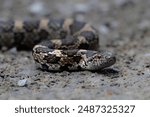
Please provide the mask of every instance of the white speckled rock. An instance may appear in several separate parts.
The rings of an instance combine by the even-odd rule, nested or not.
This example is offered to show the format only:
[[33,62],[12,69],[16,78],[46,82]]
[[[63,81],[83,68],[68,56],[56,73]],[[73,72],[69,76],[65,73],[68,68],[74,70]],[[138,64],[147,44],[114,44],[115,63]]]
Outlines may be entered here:
[[26,85],[27,83],[27,79],[22,79],[24,80],[19,80],[18,82],[18,86],[22,87]]

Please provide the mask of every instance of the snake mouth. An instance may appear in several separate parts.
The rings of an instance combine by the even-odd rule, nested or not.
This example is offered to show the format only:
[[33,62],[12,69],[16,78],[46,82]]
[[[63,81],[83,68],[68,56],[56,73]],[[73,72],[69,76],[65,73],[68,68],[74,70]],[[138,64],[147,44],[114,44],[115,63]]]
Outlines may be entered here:
[[115,55],[109,52],[104,52],[99,60],[93,61],[93,66],[90,67],[95,68],[95,70],[99,70],[112,66],[116,61],[116,57],[114,56]]
[[99,62],[101,61],[95,62],[94,61],[92,68],[94,65],[95,70],[99,70],[112,66],[116,61],[116,57],[112,56],[114,57],[109,57],[111,58],[104,60],[106,61]]
[[101,70],[105,68],[109,67],[115,63],[116,61],[116,57],[114,56],[115,55],[109,52],[103,52],[105,53],[101,52],[100,53],[96,53],[95,56],[87,58],[83,63],[82,61],[81,68],[82,68],[86,70],[94,71]]
[[90,69],[88,70],[101,70],[105,68],[109,67],[115,63],[116,62],[116,58],[114,58],[116,57],[112,58],[108,61],[96,61],[89,63],[87,63],[87,64],[88,67],[86,67]]

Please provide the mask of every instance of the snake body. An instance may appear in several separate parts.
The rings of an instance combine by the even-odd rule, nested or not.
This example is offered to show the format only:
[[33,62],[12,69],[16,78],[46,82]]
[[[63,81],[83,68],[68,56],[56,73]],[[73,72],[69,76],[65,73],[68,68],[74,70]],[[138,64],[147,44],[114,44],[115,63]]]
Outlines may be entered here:
[[115,56],[111,53],[107,51],[99,51],[99,45],[98,47],[99,40],[98,33],[96,29],[87,23],[78,21],[71,19],[43,19],[41,20],[24,20],[26,21],[18,20],[8,20],[0,21],[0,46],[1,48],[5,47],[9,49],[10,48],[16,46],[18,50],[19,49],[32,50],[32,54],[35,61],[42,69],[50,71],[73,70],[100,70],[110,66],[114,64],[116,60]]

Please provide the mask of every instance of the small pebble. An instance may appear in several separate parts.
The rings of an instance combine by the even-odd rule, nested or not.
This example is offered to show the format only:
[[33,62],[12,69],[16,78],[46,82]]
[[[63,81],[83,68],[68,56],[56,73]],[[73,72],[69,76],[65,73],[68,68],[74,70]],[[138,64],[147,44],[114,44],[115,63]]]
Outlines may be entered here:
[[144,56],[146,57],[150,57],[150,53],[145,53]]
[[29,6],[29,12],[33,14],[40,15],[45,15],[49,14],[47,9],[46,8],[46,7],[44,3],[39,1],[40,2],[35,2]]
[[75,13],[77,14],[73,14],[75,15],[73,16],[75,20],[76,19],[78,21],[82,21],[80,22],[85,21],[85,19],[84,14],[79,13]]
[[18,86],[22,87],[26,85],[27,83],[27,79],[22,79],[24,80],[19,80],[18,82]]
[[147,19],[148,20],[144,20],[138,24],[138,28],[142,30],[148,28],[150,28],[150,21]]
[[15,55],[18,53],[17,50],[17,49],[18,48],[14,47],[10,49],[9,52]]
[[104,34],[108,34],[109,32],[109,28],[108,27],[104,25],[100,25],[99,28],[100,33]]
[[90,9],[88,5],[84,4],[76,4],[74,8],[75,13],[76,12],[80,12],[85,13],[89,11]]

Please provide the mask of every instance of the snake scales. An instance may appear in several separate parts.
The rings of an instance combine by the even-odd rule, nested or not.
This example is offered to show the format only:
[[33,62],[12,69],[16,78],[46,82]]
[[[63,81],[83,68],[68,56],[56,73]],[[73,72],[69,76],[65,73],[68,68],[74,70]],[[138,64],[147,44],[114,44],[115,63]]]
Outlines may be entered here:
[[32,54],[35,61],[42,69],[50,71],[73,70],[100,70],[104,68],[108,67],[114,64],[116,60],[116,59],[113,54],[107,51],[98,51],[98,46],[99,38],[96,29],[87,23],[83,22],[81,22],[71,19],[43,19],[41,20],[27,20],[23,21],[19,20],[14,20],[0,21],[0,47],[2,48],[4,47],[9,49],[10,48],[16,46],[18,50],[22,49],[31,50],[32,48]]

